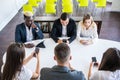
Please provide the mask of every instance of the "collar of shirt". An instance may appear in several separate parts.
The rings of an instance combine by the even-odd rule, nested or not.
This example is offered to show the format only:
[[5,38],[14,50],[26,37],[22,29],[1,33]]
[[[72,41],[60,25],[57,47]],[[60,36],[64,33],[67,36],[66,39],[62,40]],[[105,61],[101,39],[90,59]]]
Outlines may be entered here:
[[68,67],[64,66],[63,66],[55,65],[57,66],[53,66],[52,68],[54,71],[63,72],[67,72],[71,71]]
[[62,24],[62,35],[63,37],[67,36],[67,26],[63,26]]
[[25,24],[26,29],[26,33],[27,37],[25,38],[27,38],[27,42],[33,40],[32,27],[30,27],[30,30]]

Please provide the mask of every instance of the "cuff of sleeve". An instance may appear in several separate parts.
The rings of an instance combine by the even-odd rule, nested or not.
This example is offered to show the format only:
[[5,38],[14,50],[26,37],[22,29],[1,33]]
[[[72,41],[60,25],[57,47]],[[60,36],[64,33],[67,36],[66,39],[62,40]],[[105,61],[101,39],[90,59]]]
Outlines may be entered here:
[[40,30],[37,28],[35,28],[35,31],[38,32]]

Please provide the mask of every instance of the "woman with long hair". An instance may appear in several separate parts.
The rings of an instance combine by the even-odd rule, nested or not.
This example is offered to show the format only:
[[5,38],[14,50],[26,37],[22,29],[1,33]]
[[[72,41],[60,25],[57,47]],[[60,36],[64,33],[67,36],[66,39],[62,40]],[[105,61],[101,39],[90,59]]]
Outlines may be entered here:
[[[82,44],[91,44],[95,41],[92,41],[98,38],[97,27],[96,23],[94,22],[92,16],[90,14],[86,14],[85,16],[84,14],[83,20],[78,23],[77,32],[77,37],[78,41]],[[86,39],[85,40],[85,38],[86,38]]]
[[93,61],[90,65],[89,72],[88,76],[89,80],[120,80],[120,50],[119,50],[116,48],[109,48],[103,55],[100,65],[98,67],[98,71],[97,71],[92,74],[91,75],[92,69],[93,66],[94,68],[94,64]]
[[[6,60],[3,70],[2,80],[30,80],[32,78],[37,78],[39,76],[40,70],[40,65],[39,61],[40,63],[39,57],[40,59],[39,54],[40,53],[36,54],[34,53],[36,52],[32,52],[26,59],[25,56],[25,48],[23,44],[21,43],[14,43],[12,44],[8,47],[6,56]],[[25,68],[25,64],[27,64],[34,56],[34,54],[37,60],[36,69],[34,72],[33,72],[26,67]]]

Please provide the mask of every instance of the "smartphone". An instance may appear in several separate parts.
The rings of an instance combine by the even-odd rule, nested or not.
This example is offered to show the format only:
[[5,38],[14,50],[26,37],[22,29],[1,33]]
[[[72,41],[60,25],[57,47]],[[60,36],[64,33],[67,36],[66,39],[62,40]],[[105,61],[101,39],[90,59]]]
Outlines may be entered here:
[[37,46],[35,49],[35,53],[39,54],[37,53],[39,53],[39,48]]
[[39,53],[39,48],[37,46],[35,49],[35,52],[33,56],[36,57],[36,55],[34,55]]
[[92,57],[92,62],[96,62],[95,63],[97,62],[96,57]]
[[94,62],[93,66],[94,64],[94,66],[98,66],[97,60],[96,57],[92,57],[92,62]]
[[66,43],[67,43],[67,39],[63,39],[63,42]]

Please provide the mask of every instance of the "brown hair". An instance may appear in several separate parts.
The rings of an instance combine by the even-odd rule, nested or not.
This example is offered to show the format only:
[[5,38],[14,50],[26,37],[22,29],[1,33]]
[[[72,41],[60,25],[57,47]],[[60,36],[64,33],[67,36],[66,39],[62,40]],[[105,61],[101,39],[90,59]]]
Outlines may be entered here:
[[21,68],[23,64],[23,60],[25,56],[25,52],[24,45],[21,43],[14,43],[10,45],[7,50],[6,60],[3,71],[3,75],[2,80],[11,80],[15,78],[16,72],[21,71]]
[[65,43],[61,43],[57,45],[54,50],[55,55],[57,58],[61,63],[65,63],[67,60],[70,54],[70,50],[69,46]]
[[101,63],[99,67],[99,70],[103,70],[112,71],[116,71],[114,70],[120,69],[120,51],[118,49],[114,48],[109,48],[103,55]]
[[83,18],[83,23],[85,23],[85,20],[90,19],[91,19],[91,25],[93,23],[93,19],[91,15],[89,14],[85,14]]

